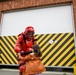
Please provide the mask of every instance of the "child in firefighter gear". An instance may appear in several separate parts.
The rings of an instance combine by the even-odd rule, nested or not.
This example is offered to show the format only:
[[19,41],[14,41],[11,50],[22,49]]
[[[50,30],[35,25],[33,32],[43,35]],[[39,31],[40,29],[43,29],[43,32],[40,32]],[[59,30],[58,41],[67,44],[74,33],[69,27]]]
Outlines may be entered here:
[[25,69],[24,70],[22,74],[23,75],[41,75],[42,72],[46,71],[46,70],[43,64],[41,63],[40,58],[42,55],[42,53],[40,51],[40,47],[36,44],[34,44],[33,47],[33,53],[29,53],[31,54],[26,55],[26,57],[19,56],[19,60],[20,59],[24,61],[26,61]]
[[21,73],[22,73],[24,69],[24,64],[27,63],[22,60],[18,58],[19,56],[20,55],[24,57],[28,54],[32,52],[32,45],[36,43],[36,38],[35,40],[34,34],[35,32],[33,27],[32,26],[28,26],[25,30],[25,31],[18,35],[18,38],[15,45],[14,49],[17,54],[18,63],[19,68],[20,72]]

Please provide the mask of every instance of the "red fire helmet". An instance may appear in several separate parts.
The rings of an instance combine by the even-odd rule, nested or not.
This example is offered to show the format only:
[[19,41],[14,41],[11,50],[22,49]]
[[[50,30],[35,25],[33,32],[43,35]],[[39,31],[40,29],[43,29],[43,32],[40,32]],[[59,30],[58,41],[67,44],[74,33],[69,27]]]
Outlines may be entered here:
[[34,28],[32,26],[28,26],[25,30],[25,33],[31,32],[35,33]]

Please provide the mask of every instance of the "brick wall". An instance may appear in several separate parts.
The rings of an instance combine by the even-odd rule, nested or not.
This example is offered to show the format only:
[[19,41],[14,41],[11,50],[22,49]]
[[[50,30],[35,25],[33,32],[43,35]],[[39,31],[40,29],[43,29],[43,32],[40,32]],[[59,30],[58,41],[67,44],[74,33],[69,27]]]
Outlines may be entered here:
[[53,5],[58,4],[69,3],[73,1],[71,0],[11,0],[9,1],[1,2],[0,5],[2,8],[0,11],[2,10],[2,11],[14,9],[17,9],[31,7],[41,6],[48,5]]
[[76,0],[7,0],[9,1],[0,2],[0,22],[1,20],[2,12],[4,11],[17,10],[25,8],[35,7],[44,6],[51,5],[55,5],[58,4],[56,5],[61,4],[66,4],[70,3],[73,4],[74,15],[74,19],[75,31],[76,33]]
[[73,0],[73,7],[74,19],[75,31],[75,37],[76,35],[76,0]]

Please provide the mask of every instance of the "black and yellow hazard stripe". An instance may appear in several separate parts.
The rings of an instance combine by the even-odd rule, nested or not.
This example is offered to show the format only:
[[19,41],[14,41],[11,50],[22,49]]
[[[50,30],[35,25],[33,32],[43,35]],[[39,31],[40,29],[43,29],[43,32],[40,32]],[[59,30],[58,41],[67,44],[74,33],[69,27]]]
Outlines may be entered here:
[[[73,66],[75,63],[75,50],[74,37],[73,33],[63,33],[59,34],[46,34],[38,35],[36,36],[38,40],[37,42],[40,46],[42,51],[42,58],[41,59],[45,66]],[[52,42],[54,43],[50,44],[50,40],[54,41]]]
[[1,56],[2,64],[17,64],[16,54],[14,50],[15,40],[16,42],[17,37],[13,36],[12,37],[10,36],[2,36],[1,39],[1,52],[2,50]]
[[[41,60],[43,64],[44,63],[45,66],[73,66],[75,63],[75,49],[74,38],[74,34],[72,33],[61,33],[57,34],[39,34],[34,36],[37,38],[37,42],[41,48],[42,54]],[[2,64],[17,64],[17,62],[16,55],[14,51],[14,47],[17,37],[18,36],[1,36],[1,46],[0,48],[2,52],[1,56]],[[49,42],[52,40],[52,43]]]
[[0,38],[0,65],[2,63],[1,56],[1,35]]

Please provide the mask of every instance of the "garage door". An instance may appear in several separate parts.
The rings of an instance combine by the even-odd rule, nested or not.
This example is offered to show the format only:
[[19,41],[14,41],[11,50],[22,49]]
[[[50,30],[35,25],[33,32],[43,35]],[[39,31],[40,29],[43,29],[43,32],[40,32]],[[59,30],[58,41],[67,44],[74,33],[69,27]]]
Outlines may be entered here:
[[25,30],[26,27],[30,25],[34,27],[35,29],[35,37],[38,39],[37,42],[40,46],[41,48],[41,52],[42,50],[43,55],[41,59],[42,63],[44,63],[45,66],[73,66],[75,62],[75,52],[74,35],[74,29],[73,14],[72,5],[67,5],[65,6],[61,6],[47,7],[31,9],[27,9],[16,11],[7,12],[3,12],[1,28],[1,49],[2,53],[1,54],[1,58],[2,64],[17,64],[16,53],[15,55],[14,49],[14,45],[18,36],[17,35]]

